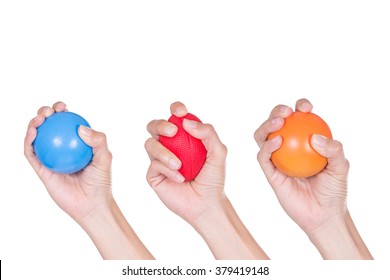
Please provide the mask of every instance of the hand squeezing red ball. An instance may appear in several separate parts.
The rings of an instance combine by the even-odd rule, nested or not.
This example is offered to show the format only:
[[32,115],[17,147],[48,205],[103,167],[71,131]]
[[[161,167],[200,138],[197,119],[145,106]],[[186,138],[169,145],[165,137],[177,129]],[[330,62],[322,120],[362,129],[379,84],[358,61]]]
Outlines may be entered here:
[[196,117],[188,112],[184,104],[175,101],[170,107],[172,116],[167,120],[153,120],[148,124],[147,129],[151,136],[145,143],[145,148],[151,161],[146,177],[148,182],[165,206],[190,224],[202,237],[209,247],[216,259],[268,259],[266,254],[256,242],[238,216],[224,191],[225,177],[225,165],[227,153],[227,148],[221,141],[212,125],[203,123]]
[[178,131],[173,137],[161,136],[159,140],[161,144],[162,144],[174,154],[175,154],[182,164],[179,171],[184,177],[186,181],[190,181],[194,179],[199,173],[203,166],[206,160],[207,152],[204,145],[203,145],[202,141],[192,136],[184,129],[183,124],[183,119],[195,121],[201,123],[200,119],[193,115],[189,113],[182,117],[178,117],[173,115],[167,120],[178,127]]
[[226,198],[224,192],[226,148],[220,140],[212,125],[203,123],[196,117],[188,112],[186,107],[181,102],[175,102],[170,107],[172,115],[168,121],[159,119],[149,122],[147,129],[151,136],[145,143],[145,148],[151,161],[147,174],[147,180],[159,197],[168,208],[190,223],[211,208],[218,204]]

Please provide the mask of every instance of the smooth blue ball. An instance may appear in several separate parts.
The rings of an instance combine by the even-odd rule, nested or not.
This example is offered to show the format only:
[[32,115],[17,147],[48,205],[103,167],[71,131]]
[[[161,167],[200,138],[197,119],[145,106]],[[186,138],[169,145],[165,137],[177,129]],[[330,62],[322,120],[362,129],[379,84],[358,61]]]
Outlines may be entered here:
[[37,135],[33,145],[37,158],[49,169],[57,173],[68,174],[74,173],[79,171],[89,164],[93,156],[92,148],[86,144],[78,135],[78,129],[80,125],[91,127],[86,120],[77,114],[69,112],[58,112],[48,117],[41,126],[37,127]]

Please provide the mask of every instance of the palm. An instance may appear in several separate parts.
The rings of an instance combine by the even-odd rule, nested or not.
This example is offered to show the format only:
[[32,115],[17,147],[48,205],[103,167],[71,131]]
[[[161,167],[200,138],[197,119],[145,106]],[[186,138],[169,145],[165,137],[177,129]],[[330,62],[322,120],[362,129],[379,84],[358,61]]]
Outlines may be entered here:
[[345,203],[346,197],[346,180],[337,180],[329,174],[329,171],[325,170],[317,175],[309,178],[296,178],[288,177],[278,171],[277,175],[271,185],[273,185],[279,201],[286,212],[298,225],[306,231],[310,231],[319,226],[332,216],[340,212]]
[[55,173],[44,167],[41,170],[40,176],[53,200],[66,212],[74,218],[78,219],[84,216],[100,203],[102,202],[106,194],[110,192],[110,177],[109,173],[101,170],[97,172],[97,168],[92,163],[81,171],[74,174],[61,174]]
[[[224,195],[224,166],[213,166],[207,161],[199,174],[193,181],[182,183],[177,183],[161,174],[160,177],[160,182],[155,187],[156,193],[165,205],[172,211],[180,216],[187,221],[190,222],[197,218],[204,212],[218,203]],[[214,182],[211,185],[210,182]]]

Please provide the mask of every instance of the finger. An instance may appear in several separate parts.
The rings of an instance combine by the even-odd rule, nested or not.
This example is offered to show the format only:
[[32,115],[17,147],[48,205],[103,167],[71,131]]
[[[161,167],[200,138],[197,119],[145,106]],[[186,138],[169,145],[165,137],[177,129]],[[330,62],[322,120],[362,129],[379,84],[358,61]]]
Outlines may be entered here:
[[31,120],[28,126],[28,127],[24,143],[25,143],[25,148],[27,144],[27,146],[31,146],[36,137],[37,131],[37,127],[39,127],[45,121],[45,117],[42,115],[37,115],[36,117]]
[[25,140],[25,145],[32,145],[32,144],[35,139],[37,132],[37,127],[38,127],[45,121],[45,117],[42,115],[37,115],[36,117],[31,120],[28,126],[26,135]]
[[151,163],[147,172],[147,180],[150,186],[154,187],[158,185],[159,185],[160,182],[166,178],[168,178],[174,181],[179,183],[183,183],[185,179],[182,174],[178,171],[170,169],[161,162],[157,160],[153,160]]
[[277,171],[276,166],[272,163],[271,159],[272,153],[279,149],[282,144],[282,137],[279,135],[267,141],[266,141],[260,150],[257,156],[258,161],[268,181],[271,182],[274,175]]
[[277,117],[279,118],[274,118],[270,120],[265,121],[255,132],[254,134],[254,138],[260,148],[262,147],[267,139],[269,134],[278,130],[282,128],[285,122],[284,118],[283,118]]
[[53,108],[55,111],[56,112],[60,112],[67,111],[66,108],[66,104],[63,102],[59,101],[53,104]]
[[43,123],[45,120],[45,116],[41,114],[37,115],[36,117],[32,119],[28,125],[28,130],[31,127],[37,128],[38,127],[43,124]]
[[106,136],[104,133],[96,131],[86,126],[80,125],[79,130],[78,128],[78,133],[81,139],[88,145],[92,147],[94,156],[93,155],[92,163],[102,165],[106,167],[111,166],[112,155],[108,148]]
[[32,143],[33,143],[36,137],[37,133],[37,129],[33,126],[32,126],[28,128],[25,138],[24,143],[24,154],[26,158],[36,173],[39,173],[39,171],[42,167],[41,163],[36,156],[34,150]]
[[224,164],[226,159],[227,153],[227,149],[225,145],[221,142],[213,126],[209,124],[205,124],[194,121],[193,120],[183,119],[183,126],[186,131],[191,135],[196,138],[202,140],[203,144],[204,144],[207,151],[207,159],[213,160],[217,163]]
[[38,115],[29,122],[24,142],[24,154],[26,158],[36,173],[40,176],[42,175],[43,166],[36,156],[33,146],[33,142],[34,142],[37,135],[37,128],[42,125],[46,118],[45,115],[48,115],[53,112],[50,107],[45,106],[38,110]]
[[295,109],[296,111],[305,112],[311,112],[313,108],[313,106],[307,99],[303,98],[301,99],[299,99],[296,103]]
[[311,139],[311,143],[314,149],[321,155],[327,158],[328,162],[326,169],[336,174],[346,174],[349,169],[349,162],[345,157],[342,144],[338,141],[327,138],[325,136],[314,134]]
[[288,106],[284,105],[277,105],[277,106],[273,108],[268,119],[270,120],[274,118],[285,118],[291,115],[293,112],[292,108]]
[[254,138],[260,148],[261,148],[264,143],[267,139],[269,134],[278,130],[282,128],[284,124],[284,119],[291,115],[293,112],[292,108],[289,107],[285,105],[279,105],[275,107],[274,107],[270,114],[269,118],[256,130],[254,134]]
[[151,135],[154,139],[158,140],[160,135],[163,135],[168,137],[172,137],[176,134],[178,130],[177,126],[173,124],[170,122],[163,120],[153,120],[147,124],[147,130]]
[[181,161],[170,151],[154,138],[149,138],[145,143],[145,148],[152,162],[156,159],[162,163],[164,165],[169,168],[173,170],[179,170],[181,166]]
[[54,109],[48,106],[44,106],[40,108],[37,113],[38,115],[42,115],[46,118],[53,114],[54,113]]
[[170,108],[171,114],[172,114],[178,117],[182,117],[186,115],[188,112],[187,108],[186,107],[183,103],[179,102],[175,102],[171,104]]

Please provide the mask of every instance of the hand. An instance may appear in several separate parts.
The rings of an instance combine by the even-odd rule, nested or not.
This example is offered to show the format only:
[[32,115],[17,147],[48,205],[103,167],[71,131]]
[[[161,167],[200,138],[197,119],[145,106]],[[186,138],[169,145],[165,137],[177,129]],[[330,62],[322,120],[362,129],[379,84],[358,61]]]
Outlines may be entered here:
[[36,158],[32,144],[37,136],[37,128],[51,115],[55,112],[66,111],[66,105],[59,101],[51,107],[43,107],[39,109],[38,114],[29,124],[24,144],[25,156],[46,187],[53,200],[81,226],[91,238],[104,259],[153,259],[153,257],[138,237],[126,220],[112,196],[111,187],[111,168],[112,156],[108,148],[105,135],[84,126],[79,126],[78,134],[85,143],[93,148],[93,160],[82,170],[73,174],[61,174],[53,172],[47,168]]
[[[335,140],[329,139],[320,135],[313,135],[311,139],[311,145],[319,154],[327,158],[328,163],[325,169],[316,175],[308,178],[296,178],[287,176],[278,170],[273,164],[271,160],[271,154],[281,146],[283,140],[280,135],[270,140],[266,140],[269,134],[282,128],[286,118],[292,114],[293,110],[287,106],[279,105],[273,109],[268,119],[259,128],[255,133],[255,139],[261,149],[258,155],[258,160],[268,181],[272,187],[281,205],[289,216],[306,232],[315,244],[322,247],[318,239],[322,239],[326,231],[329,237],[330,229],[333,234],[336,227],[348,232],[348,225],[354,225],[348,211],[346,202],[347,196],[347,180],[349,168],[349,163],[344,155],[342,144]],[[346,249],[348,254],[321,251],[324,257],[347,258],[359,258],[358,254],[352,250],[354,241],[350,240],[350,248]],[[307,99],[299,99],[296,104],[296,110],[303,112],[310,112],[313,106]],[[357,231],[350,227],[349,231]]]
[[62,174],[56,173],[48,169],[37,159],[32,145],[37,135],[37,128],[44,122],[46,118],[56,112],[66,111],[66,105],[61,102],[56,102],[52,108],[46,106],[39,109],[36,117],[29,124],[24,143],[24,152],[27,159],[46,187],[50,195],[57,204],[61,208],[74,219],[79,222],[91,212],[102,205],[106,204],[112,199],[111,186],[111,168],[112,156],[107,146],[106,137],[103,133],[95,131],[85,126],[80,126],[78,131],[80,137],[85,143],[93,148],[93,158],[91,163],[81,171],[73,174]]
[[[287,213],[305,232],[309,233],[334,216],[343,214],[346,210],[347,182],[347,178],[349,167],[348,161],[345,159],[341,143],[318,135],[314,135],[311,140],[312,147],[320,154],[328,159],[328,163],[325,169],[317,175],[306,178],[299,178],[289,177],[278,170],[273,164],[271,160],[271,154],[280,147],[283,141],[281,136],[276,137],[268,142],[267,138],[269,134],[282,128],[284,124],[284,119],[291,115],[293,110],[287,106],[279,105],[274,108],[271,113],[269,119],[262,124],[255,134],[255,139],[260,148],[258,159],[267,179],[273,188],[281,205]],[[296,106],[296,110],[303,112],[309,112],[313,109],[311,103],[305,99],[297,100]]]
[[[253,238],[238,216],[224,192],[225,176],[225,164],[227,153],[227,148],[221,142],[212,126],[184,119],[183,124],[184,129],[192,136],[201,140],[207,151],[207,159],[202,169],[195,179],[189,182],[184,182],[184,178],[178,171],[181,166],[181,161],[158,141],[159,135],[171,137],[177,133],[177,126],[163,120],[153,120],[148,125],[148,130],[153,137],[146,141],[145,147],[151,160],[151,164],[147,173],[147,181],[168,208],[191,224],[205,240],[216,259],[269,259]],[[171,113],[181,118],[187,114],[187,108],[181,103],[177,102],[171,105]]]
[[[181,165],[180,160],[171,152],[162,145],[158,140],[160,135],[171,137],[175,135],[177,131],[177,127],[173,124],[164,120],[154,120],[149,123],[147,128],[152,137],[146,141],[145,148],[151,160],[151,164],[147,173],[147,180],[162,201],[168,208],[191,224],[200,216],[209,209],[221,203],[226,197],[224,192],[225,176],[225,162],[227,154],[227,148],[221,142],[212,126],[208,124],[204,124],[189,120],[184,119],[183,124],[184,129],[191,135],[201,140],[205,146],[207,153],[207,159],[202,169],[195,179],[189,182],[184,182],[184,178],[179,172]],[[187,114],[187,109],[182,103],[176,102],[171,105],[171,113],[181,118]]]

